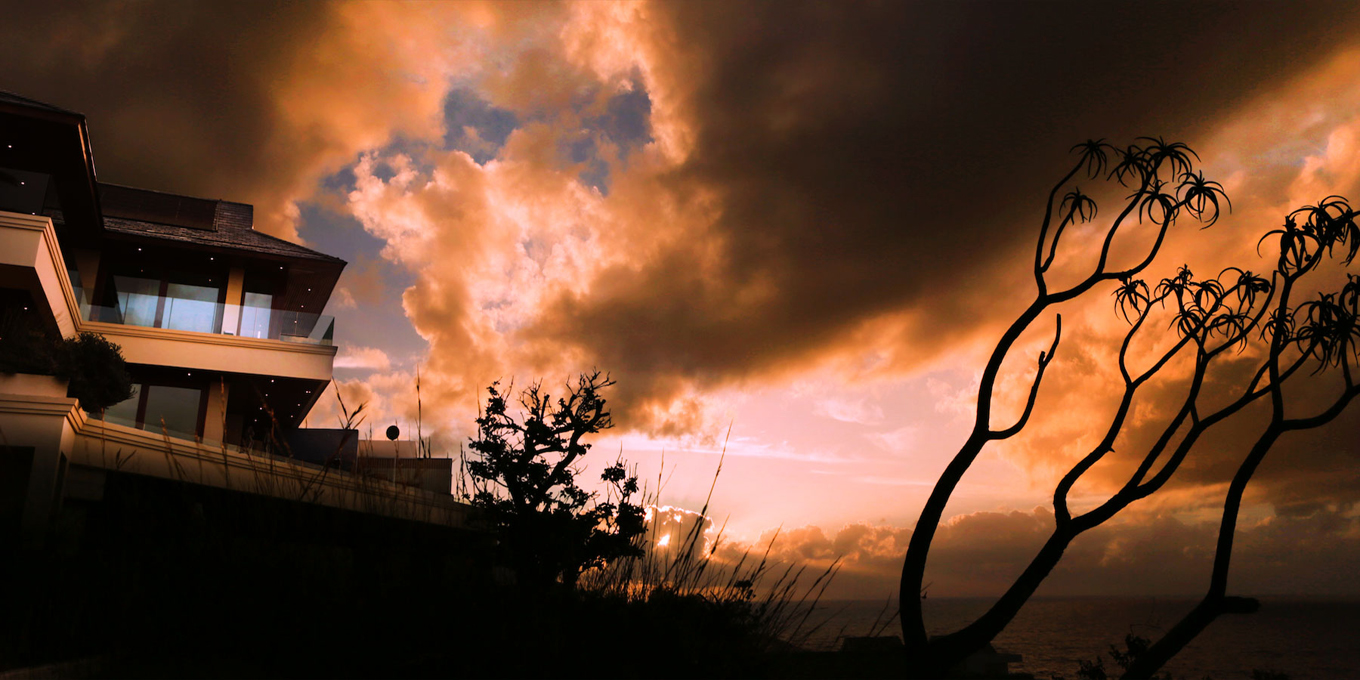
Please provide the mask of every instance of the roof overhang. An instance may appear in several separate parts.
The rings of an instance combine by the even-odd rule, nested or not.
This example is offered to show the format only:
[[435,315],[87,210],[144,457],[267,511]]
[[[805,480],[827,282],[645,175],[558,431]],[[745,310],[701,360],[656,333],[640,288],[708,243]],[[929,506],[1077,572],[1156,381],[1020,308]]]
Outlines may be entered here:
[[69,237],[80,241],[97,237],[102,230],[98,191],[86,120],[83,115],[12,97],[0,98],[0,168],[45,174],[51,177],[70,231]]

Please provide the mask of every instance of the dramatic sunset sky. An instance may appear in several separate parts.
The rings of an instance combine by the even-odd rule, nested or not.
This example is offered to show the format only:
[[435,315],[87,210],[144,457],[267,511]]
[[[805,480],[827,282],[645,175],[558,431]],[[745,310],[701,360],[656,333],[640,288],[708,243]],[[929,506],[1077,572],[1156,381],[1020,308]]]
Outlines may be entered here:
[[[707,493],[729,425],[732,430],[712,512],[735,542],[754,542],[783,526],[779,554],[818,561],[845,556],[835,595],[881,597],[893,589],[910,529],[933,482],[967,434],[982,358],[1034,293],[1029,263],[1047,189],[1070,168],[1072,144],[1101,136],[1121,145],[1148,134],[1189,143],[1232,198],[1234,211],[1207,231],[1190,222],[1175,230],[1154,273],[1185,263],[1206,274],[1228,265],[1268,270],[1253,245],[1293,207],[1336,193],[1360,200],[1360,14],[1351,3],[647,3],[95,3],[12,4],[0,29],[0,88],[87,114],[100,181],[254,203],[258,228],[350,261],[327,312],[336,316],[337,380],[348,402],[368,402],[374,427],[415,420],[414,374],[422,372],[425,428],[455,454],[491,381],[561,381],[593,366],[613,373],[616,429],[596,443],[595,459],[622,454],[653,481],[665,451],[664,504],[696,511]],[[1124,328],[1105,287],[1064,308],[1064,340],[1026,435],[985,451],[954,497],[928,573],[932,595],[994,594],[1025,564],[1053,525],[1049,501],[1054,480],[1095,440],[1112,391],[1111,347]],[[1242,524],[1232,588],[1252,594],[1360,595],[1360,417],[1353,411],[1325,430],[1284,440],[1257,475]],[[1191,594],[1203,590],[1226,482],[1249,444],[1259,410],[1205,441],[1168,489],[1076,542],[1043,593]],[[1000,421],[1008,418],[1051,334],[1051,312],[1021,342],[1002,382]],[[1136,407],[1134,426],[1154,424],[1182,384],[1167,380]],[[1098,469],[1077,496],[1108,494],[1119,470]],[[334,426],[333,399],[325,396],[310,425]],[[1136,453],[1137,431],[1115,448]]]

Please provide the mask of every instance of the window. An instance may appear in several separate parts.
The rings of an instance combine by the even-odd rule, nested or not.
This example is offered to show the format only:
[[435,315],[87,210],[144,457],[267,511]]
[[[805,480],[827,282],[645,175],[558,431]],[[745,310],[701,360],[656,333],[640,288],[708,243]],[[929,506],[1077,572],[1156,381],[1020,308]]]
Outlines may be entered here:
[[245,337],[262,338],[270,338],[271,307],[273,295],[245,291],[242,309],[240,335]]
[[[91,319],[129,325],[218,334],[221,330],[226,277],[225,268],[213,262],[210,256],[200,254],[128,247],[121,251],[111,250],[105,254],[106,261],[112,262],[109,273],[103,280],[104,286],[98,297],[102,305],[97,315],[92,309]],[[158,264],[163,261],[174,262],[178,268],[166,268]]]
[[198,434],[198,423],[203,390],[199,389],[158,385],[148,385],[143,418],[143,429],[155,432],[161,431],[162,423],[171,435],[192,439]]
[[169,329],[214,333],[218,331],[220,320],[218,300],[219,292],[217,288],[212,287],[179,283],[169,283],[167,287],[162,326]]
[[199,435],[205,399],[204,388],[142,383],[134,385],[134,397],[104,410],[103,421],[160,433],[163,425],[170,435],[178,438],[193,439]]
[[160,281],[151,279],[127,276],[113,276],[113,290],[117,306],[118,322],[128,325],[155,327],[159,300]]
[[133,384],[133,396],[129,399],[107,408],[104,413],[103,418],[106,422],[111,422],[136,427],[138,422],[138,414],[141,398],[142,385]]

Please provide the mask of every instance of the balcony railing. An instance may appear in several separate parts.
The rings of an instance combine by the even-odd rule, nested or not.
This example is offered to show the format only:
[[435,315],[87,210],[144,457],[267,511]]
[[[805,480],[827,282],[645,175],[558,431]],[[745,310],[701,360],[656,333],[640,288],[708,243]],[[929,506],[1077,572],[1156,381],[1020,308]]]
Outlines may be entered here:
[[79,302],[82,319],[86,321],[275,340],[318,345],[332,345],[335,320],[332,316],[254,306],[226,304],[194,297],[140,293],[118,293],[113,304],[94,304],[92,290],[78,287],[75,291]]

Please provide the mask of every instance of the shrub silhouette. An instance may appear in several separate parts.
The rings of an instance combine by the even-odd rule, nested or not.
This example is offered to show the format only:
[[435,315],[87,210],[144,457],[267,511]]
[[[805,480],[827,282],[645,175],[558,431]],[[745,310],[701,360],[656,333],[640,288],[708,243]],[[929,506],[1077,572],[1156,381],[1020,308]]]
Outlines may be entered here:
[[519,393],[520,415],[512,414],[496,382],[489,387],[484,414],[477,419],[478,433],[469,446],[479,457],[466,465],[474,487],[473,504],[483,509],[489,521],[499,530],[507,556],[523,586],[542,589],[558,581],[573,588],[582,572],[611,560],[642,555],[634,540],[644,532],[644,510],[634,499],[639,490],[637,478],[621,459],[604,469],[601,478],[608,490],[603,500],[576,485],[576,465],[592,446],[583,439],[614,425],[601,392],[615,382],[597,371],[580,375],[574,385],[566,385],[567,395],[554,401],[538,382]]
[[55,375],[69,382],[68,394],[78,399],[85,410],[97,413],[134,396],[132,383],[119,346],[94,333],[81,333],[76,336],[62,340],[56,353]]
[[28,315],[8,312],[0,320],[0,373],[28,373],[54,376],[68,382],[68,395],[77,399],[86,411],[96,413],[133,396],[132,382],[119,346],[94,333],[80,333],[70,338],[62,338]]

